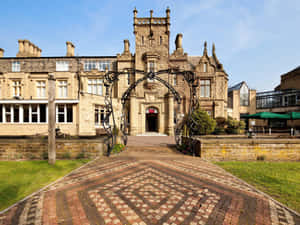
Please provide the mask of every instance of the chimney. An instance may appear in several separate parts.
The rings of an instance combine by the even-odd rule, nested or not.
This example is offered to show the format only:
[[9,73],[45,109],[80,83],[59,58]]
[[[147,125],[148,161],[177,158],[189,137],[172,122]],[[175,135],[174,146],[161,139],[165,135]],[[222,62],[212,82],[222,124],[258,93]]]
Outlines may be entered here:
[[33,52],[34,46],[30,41],[29,43],[29,56],[33,56]]
[[29,53],[29,46],[30,42],[28,40],[24,40],[24,56],[28,55]]
[[19,57],[40,57],[41,50],[35,45],[28,40],[18,40],[19,46],[19,51],[16,56]]
[[66,56],[74,56],[74,51],[75,47],[73,43],[68,41],[66,43],[67,48],[67,52]]
[[37,55],[35,56],[40,57],[41,57],[41,52],[43,51],[39,48],[37,48]]
[[130,50],[129,49],[130,45],[129,40],[125,39],[124,42],[124,53],[122,54],[130,54]]
[[182,49],[182,36],[184,36],[180,33],[178,34],[177,34],[175,42],[176,48],[176,50]]
[[36,57],[37,55],[37,46],[33,45],[33,56]]
[[0,48],[0,58],[3,57],[4,53],[4,49]]

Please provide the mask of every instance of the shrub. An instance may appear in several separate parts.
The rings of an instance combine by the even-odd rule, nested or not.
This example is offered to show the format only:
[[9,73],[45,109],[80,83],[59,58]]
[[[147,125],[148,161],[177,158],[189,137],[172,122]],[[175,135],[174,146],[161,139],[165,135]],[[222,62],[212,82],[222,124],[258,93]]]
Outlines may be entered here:
[[264,161],[266,157],[264,156],[266,155],[258,155],[257,158],[258,161]]
[[192,118],[196,123],[195,127],[193,129],[196,135],[204,135],[211,134],[214,130],[216,126],[216,121],[210,116],[209,116],[207,112],[202,110],[199,108],[193,112],[192,117]]
[[71,157],[70,153],[69,152],[65,152],[64,154],[63,152],[62,159],[70,159]]
[[125,147],[123,144],[115,144],[111,152],[112,153],[114,154],[119,153],[123,151]]
[[232,118],[233,117],[228,117],[227,124],[226,133],[231,134],[239,134],[242,129],[243,131],[245,127],[245,123],[243,121],[239,121]]
[[45,150],[42,154],[42,159],[47,160],[48,160],[48,152],[46,151]]
[[76,155],[76,159],[80,159],[85,158],[85,153],[83,152],[81,152]]

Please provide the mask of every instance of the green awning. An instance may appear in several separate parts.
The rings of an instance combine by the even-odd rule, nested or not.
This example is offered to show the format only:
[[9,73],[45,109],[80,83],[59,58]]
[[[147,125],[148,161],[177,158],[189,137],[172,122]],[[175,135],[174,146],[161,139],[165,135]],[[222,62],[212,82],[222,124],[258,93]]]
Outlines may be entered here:
[[291,118],[290,115],[286,114],[281,114],[269,112],[260,112],[258,113],[245,116],[246,118],[261,119],[287,119],[287,120]]
[[289,112],[288,115],[291,117],[289,118],[293,120],[300,119],[300,112]]

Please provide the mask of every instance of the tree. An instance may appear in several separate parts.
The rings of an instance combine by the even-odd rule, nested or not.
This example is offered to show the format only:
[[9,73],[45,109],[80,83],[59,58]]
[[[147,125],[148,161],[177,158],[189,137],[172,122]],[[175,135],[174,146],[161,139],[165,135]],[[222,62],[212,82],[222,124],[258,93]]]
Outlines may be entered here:
[[193,121],[195,124],[193,127],[193,132],[197,135],[204,135],[211,134],[214,130],[216,126],[216,122],[207,112],[200,109],[200,106],[198,109],[193,112],[192,116],[191,116]]

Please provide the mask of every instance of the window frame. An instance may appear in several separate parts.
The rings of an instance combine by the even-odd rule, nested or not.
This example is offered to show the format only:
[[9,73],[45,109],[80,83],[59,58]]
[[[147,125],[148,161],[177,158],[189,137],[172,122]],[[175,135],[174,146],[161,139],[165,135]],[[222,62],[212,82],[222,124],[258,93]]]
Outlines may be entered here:
[[88,78],[88,85],[87,92],[90,94],[98,95],[99,96],[103,96],[103,89],[104,83],[103,79],[99,78]]
[[13,97],[20,97],[22,92],[22,84],[20,79],[14,79],[16,80],[12,80],[12,91]]
[[[74,122],[74,115],[73,104],[56,104],[55,108],[56,112],[56,123],[61,124],[73,124]],[[68,122],[68,106],[72,106],[70,107],[72,111],[72,117],[71,122]],[[59,122],[59,115],[63,115],[64,119],[64,122]],[[63,106],[64,111],[62,112],[58,112],[59,106]]]
[[69,70],[69,61],[59,60],[61,61],[56,61],[56,71],[59,72],[68,72]]
[[[201,79],[200,82],[200,97],[203,98],[211,98],[211,80],[209,79]],[[202,90],[203,88],[204,95],[202,95]],[[208,92],[208,96],[207,94]]]
[[[45,98],[46,96],[46,81],[44,80],[37,80],[36,83],[36,97],[41,98]],[[43,95],[41,94],[42,92],[43,94]]]
[[[59,81],[58,79],[58,97],[61,98],[67,98],[68,96],[68,80],[64,79],[60,79]],[[64,91],[65,89],[65,93]]]
[[13,61],[11,65],[11,68],[12,72],[20,72],[21,70],[21,68],[20,61]]

